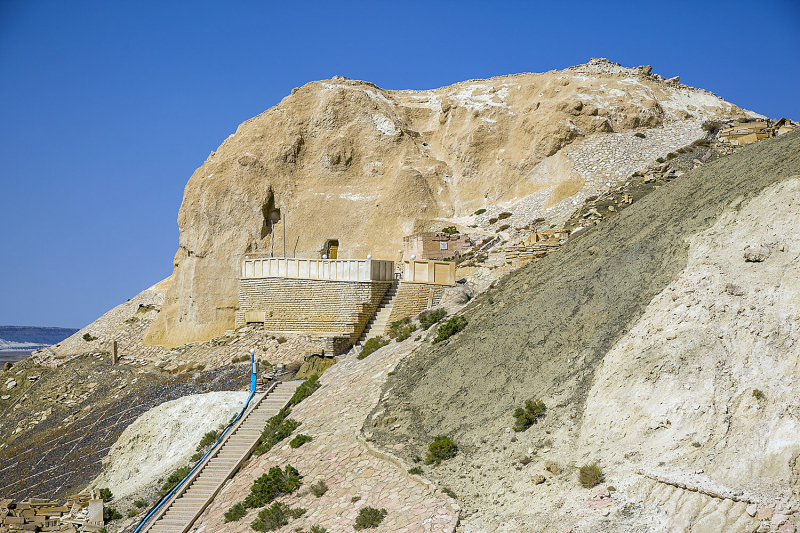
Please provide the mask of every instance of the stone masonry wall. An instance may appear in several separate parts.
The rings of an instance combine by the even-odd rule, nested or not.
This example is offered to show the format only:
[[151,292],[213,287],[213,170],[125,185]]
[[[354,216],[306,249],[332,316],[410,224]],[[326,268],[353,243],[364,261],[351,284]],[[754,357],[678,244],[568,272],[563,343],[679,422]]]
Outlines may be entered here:
[[441,300],[444,290],[443,286],[419,283],[400,282],[390,315],[388,323],[415,315],[438,304]]
[[239,295],[239,310],[236,315],[237,326],[244,325],[246,311],[265,311],[264,330],[276,332],[296,332],[316,334],[333,333],[349,337],[354,343],[368,321],[373,315],[389,287],[391,282],[351,282],[282,278],[254,278],[240,280]]

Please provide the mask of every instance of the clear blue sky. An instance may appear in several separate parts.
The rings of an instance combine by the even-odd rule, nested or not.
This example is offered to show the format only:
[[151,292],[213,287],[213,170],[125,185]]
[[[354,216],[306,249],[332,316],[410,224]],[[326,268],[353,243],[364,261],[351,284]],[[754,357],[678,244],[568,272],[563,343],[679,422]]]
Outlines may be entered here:
[[799,1],[583,2],[325,2],[79,1],[0,0],[0,293],[0,324],[80,327],[171,273],[172,259],[178,245],[177,214],[187,178],[241,122],[273,106],[298,85],[338,75],[367,80],[389,89],[428,89],[468,79],[522,72],[540,72],[586,62],[591,57],[604,57],[628,67],[652,63],[655,72],[709,90],[738,105],[770,116],[800,119],[800,5]]

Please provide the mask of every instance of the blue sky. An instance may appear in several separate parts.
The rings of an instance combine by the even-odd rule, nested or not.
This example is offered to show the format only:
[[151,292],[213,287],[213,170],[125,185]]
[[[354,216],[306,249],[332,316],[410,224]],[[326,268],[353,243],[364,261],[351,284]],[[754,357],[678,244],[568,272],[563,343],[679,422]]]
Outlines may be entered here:
[[201,2],[0,0],[0,307],[0,324],[81,327],[171,273],[172,258],[178,246],[177,215],[187,178],[240,123],[274,105],[298,85],[338,75],[367,80],[387,89],[428,89],[468,79],[522,72],[540,72],[584,63],[591,57],[604,57],[628,67],[652,63],[655,72],[709,90],[738,105],[770,116],[800,119],[800,1],[653,2]]

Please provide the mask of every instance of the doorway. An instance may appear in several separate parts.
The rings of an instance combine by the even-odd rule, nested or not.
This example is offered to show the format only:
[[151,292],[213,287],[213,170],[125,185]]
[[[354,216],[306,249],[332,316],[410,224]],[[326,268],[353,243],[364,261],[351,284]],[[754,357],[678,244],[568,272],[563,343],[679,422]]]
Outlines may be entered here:
[[335,239],[330,239],[326,241],[324,249],[324,253],[328,259],[337,259],[338,253],[339,241]]

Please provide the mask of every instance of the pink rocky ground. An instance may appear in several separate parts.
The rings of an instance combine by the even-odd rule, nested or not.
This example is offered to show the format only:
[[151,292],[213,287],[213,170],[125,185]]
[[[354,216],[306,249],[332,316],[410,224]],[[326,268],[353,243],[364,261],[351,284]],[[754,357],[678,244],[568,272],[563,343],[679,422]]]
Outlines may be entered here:
[[[411,339],[400,344],[394,343],[359,361],[351,353],[325,373],[321,380],[323,387],[295,408],[290,416],[303,424],[294,432],[310,435],[314,440],[297,449],[292,449],[286,441],[260,457],[254,457],[224,488],[195,525],[195,532],[249,532],[258,510],[252,510],[240,521],[224,524],[224,512],[247,495],[254,480],[274,466],[293,465],[304,477],[304,485],[296,494],[279,499],[292,506],[308,509],[304,515],[278,531],[307,531],[317,523],[332,533],[353,532],[356,516],[362,507],[386,508],[388,514],[379,527],[369,531],[398,533],[453,532],[458,522],[459,507],[455,501],[437,490],[428,480],[407,474],[408,467],[392,456],[374,450],[360,435],[362,424],[379,399],[381,387],[387,375],[415,344]],[[324,480],[330,489],[321,497],[315,497],[306,487],[319,480]]]

